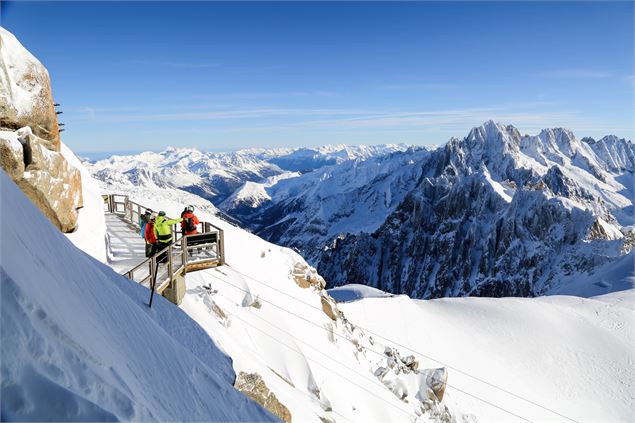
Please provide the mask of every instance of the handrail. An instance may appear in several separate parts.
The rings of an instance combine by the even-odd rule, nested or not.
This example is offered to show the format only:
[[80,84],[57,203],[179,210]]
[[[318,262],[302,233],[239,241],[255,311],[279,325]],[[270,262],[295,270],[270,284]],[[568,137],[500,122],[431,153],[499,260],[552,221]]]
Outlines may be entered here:
[[[176,225],[172,225],[173,242],[156,254],[146,259],[122,274],[126,277],[141,284],[148,282],[151,290],[150,307],[155,289],[161,294],[168,286],[172,286],[177,277],[184,276],[188,270],[193,271],[213,265],[225,265],[224,242],[224,230],[209,222],[202,221],[199,223],[201,231],[196,234],[188,235],[183,235]],[[130,200],[127,195],[115,194],[106,194],[102,196],[107,211],[117,215],[140,230],[140,217],[148,208]],[[159,274],[159,265],[164,259],[167,263],[167,273],[158,280]],[[135,278],[135,274],[147,268],[145,275],[139,280]],[[207,257],[194,258],[192,253],[195,249],[200,256],[207,252]],[[176,257],[180,258],[180,263],[173,263]],[[177,253],[176,249],[180,247],[180,252]]]

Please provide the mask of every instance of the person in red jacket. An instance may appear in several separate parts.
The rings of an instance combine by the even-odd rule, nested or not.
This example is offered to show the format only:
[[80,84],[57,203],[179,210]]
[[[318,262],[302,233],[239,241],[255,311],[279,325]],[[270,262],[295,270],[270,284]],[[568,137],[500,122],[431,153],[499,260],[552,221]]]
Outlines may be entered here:
[[182,229],[185,235],[197,234],[197,225],[200,223],[198,218],[193,213],[194,207],[190,205],[191,206],[187,206],[182,216],[183,219],[181,223]]
[[146,256],[151,257],[157,252],[158,248],[157,240],[154,229],[156,217],[155,213],[150,218],[150,220],[146,223],[144,231],[144,238],[147,244],[150,245],[150,248],[146,250]]

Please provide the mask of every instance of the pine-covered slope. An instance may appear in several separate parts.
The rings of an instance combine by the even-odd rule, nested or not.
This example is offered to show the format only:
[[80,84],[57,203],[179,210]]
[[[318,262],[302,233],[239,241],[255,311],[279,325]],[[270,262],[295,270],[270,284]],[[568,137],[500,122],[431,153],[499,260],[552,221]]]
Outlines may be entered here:
[[446,146],[433,152],[422,166],[421,176],[413,190],[376,231],[340,237],[321,257],[319,271],[333,287],[347,283],[362,283],[394,293],[404,293],[417,298],[470,295],[495,296],[519,295],[524,296],[538,295],[560,287],[560,281],[567,276],[586,273],[624,254],[632,243],[633,146],[631,142],[608,136],[595,143],[588,139],[579,142],[570,131],[561,128],[544,130],[537,136],[521,136],[517,129],[490,122],[472,130],[465,139],[451,139]]

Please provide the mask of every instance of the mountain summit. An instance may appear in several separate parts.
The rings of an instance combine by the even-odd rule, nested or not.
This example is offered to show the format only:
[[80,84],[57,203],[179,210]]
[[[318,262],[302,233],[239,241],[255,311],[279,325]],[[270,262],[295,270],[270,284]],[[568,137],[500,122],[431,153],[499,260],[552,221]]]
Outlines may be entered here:
[[497,296],[531,296],[563,289],[578,275],[593,271],[598,265],[617,260],[633,248],[633,191],[632,176],[634,147],[632,142],[609,136],[600,141],[578,140],[571,131],[562,128],[546,129],[535,136],[523,135],[514,127],[489,121],[474,129],[463,139],[452,139],[422,162],[422,172],[417,184],[375,232],[342,235],[320,258],[319,270],[330,284],[363,283],[394,293],[405,293],[418,298],[470,295]]

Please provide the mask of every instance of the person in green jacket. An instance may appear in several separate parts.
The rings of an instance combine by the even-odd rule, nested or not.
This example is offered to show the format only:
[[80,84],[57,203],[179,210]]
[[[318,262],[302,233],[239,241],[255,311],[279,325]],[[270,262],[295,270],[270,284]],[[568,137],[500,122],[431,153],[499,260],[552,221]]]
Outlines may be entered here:
[[[160,252],[169,246],[173,242],[172,230],[171,226],[182,221],[182,218],[172,219],[167,219],[165,211],[160,211],[155,221],[154,230],[155,235],[157,240],[157,251]],[[157,260],[161,262],[165,261],[165,253]]]

